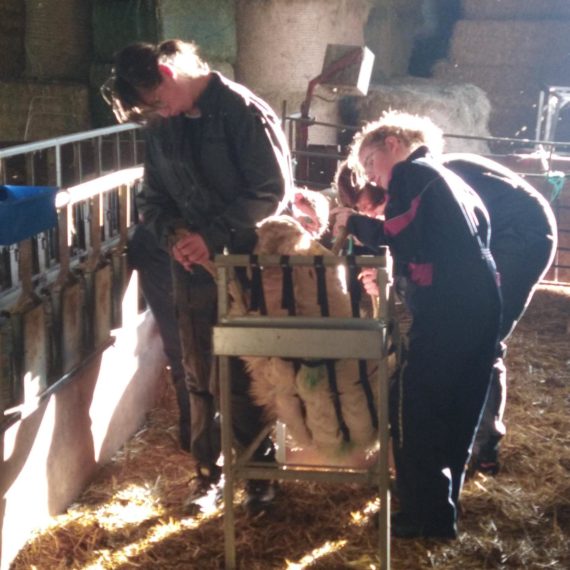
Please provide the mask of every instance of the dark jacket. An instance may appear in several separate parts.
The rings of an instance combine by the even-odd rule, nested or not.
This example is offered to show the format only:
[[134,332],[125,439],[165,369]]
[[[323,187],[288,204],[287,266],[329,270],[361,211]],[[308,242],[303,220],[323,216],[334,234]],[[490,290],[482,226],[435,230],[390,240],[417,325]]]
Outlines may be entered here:
[[550,240],[555,241],[557,234],[555,217],[546,199],[524,179],[511,170],[492,160],[468,153],[449,153],[442,156],[443,164],[466,181],[481,198],[488,211],[491,223],[491,250],[493,254],[500,252],[504,254],[515,253],[538,241]]
[[349,217],[348,228],[360,241],[369,246],[388,245],[395,259],[396,274],[407,278],[413,285],[408,295],[418,296],[430,304],[451,303],[450,293],[458,297],[468,297],[477,283],[488,282],[495,278],[492,259],[488,250],[490,236],[488,215],[479,197],[456,175],[433,161],[429,155],[426,147],[420,147],[407,159],[394,167],[388,190],[388,198],[385,214],[385,222],[357,216]]
[[210,82],[196,104],[202,115],[196,119],[182,115],[158,120],[146,129],[145,184],[138,202],[146,225],[154,232],[164,246],[175,229],[185,227],[200,234],[206,242],[212,255],[223,251],[224,247],[235,252],[249,251],[254,243],[254,228],[256,223],[277,212],[292,184],[290,156],[286,141],[276,116],[268,105],[244,87],[229,80],[213,72]]

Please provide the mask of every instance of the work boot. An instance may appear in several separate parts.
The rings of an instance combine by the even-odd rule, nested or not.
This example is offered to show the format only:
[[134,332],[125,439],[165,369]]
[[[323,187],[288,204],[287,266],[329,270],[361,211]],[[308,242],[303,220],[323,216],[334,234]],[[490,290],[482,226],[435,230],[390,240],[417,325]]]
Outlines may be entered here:
[[499,441],[497,440],[489,443],[481,447],[477,453],[472,456],[469,472],[474,473],[478,471],[486,475],[496,476],[500,471],[499,452]]
[[184,509],[187,514],[192,515],[204,514],[215,510],[222,504],[223,498],[223,480],[221,468],[215,465],[210,467],[204,466],[198,466],[197,474],[190,484],[190,494],[184,504]]
[[391,515],[391,534],[393,537],[407,539],[421,538],[442,539],[457,539],[457,529],[455,523],[448,525],[442,525],[434,523],[422,523],[415,521],[409,514],[402,512],[396,512]]
[[254,515],[269,510],[276,496],[277,486],[276,481],[266,480],[259,480],[251,479],[246,481],[245,488],[245,496],[244,505],[250,514]]

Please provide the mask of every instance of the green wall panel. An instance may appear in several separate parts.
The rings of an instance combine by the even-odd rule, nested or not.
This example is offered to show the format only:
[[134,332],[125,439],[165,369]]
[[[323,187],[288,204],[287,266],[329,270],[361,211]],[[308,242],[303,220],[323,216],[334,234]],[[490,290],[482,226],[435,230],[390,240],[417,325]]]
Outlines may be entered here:
[[96,62],[111,62],[115,52],[132,42],[141,41],[155,42],[173,38],[195,41],[200,48],[200,52],[205,59],[235,63],[237,49],[235,15],[235,0],[93,0],[93,42]]
[[159,33],[162,39],[175,38],[195,41],[200,48],[200,52],[205,59],[235,63],[237,49],[235,15],[235,0],[157,0],[160,17]]
[[114,53],[126,45],[138,41],[156,42],[158,38],[158,26],[157,9],[155,0],[93,0],[93,42],[95,61],[104,62],[112,61]]

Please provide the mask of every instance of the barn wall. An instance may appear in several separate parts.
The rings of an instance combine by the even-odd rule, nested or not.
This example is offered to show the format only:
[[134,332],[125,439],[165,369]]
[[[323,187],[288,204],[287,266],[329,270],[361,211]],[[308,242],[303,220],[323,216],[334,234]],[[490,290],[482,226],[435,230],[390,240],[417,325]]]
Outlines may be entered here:
[[[237,0],[236,20],[238,47],[236,66],[236,78],[264,98],[279,115],[282,110],[282,104],[286,100],[289,114],[298,112],[306,93],[309,82],[321,73],[327,44],[364,45],[364,29],[372,4],[372,0],[312,0],[308,2],[300,0]],[[318,121],[336,123],[340,121],[338,110],[338,97],[317,87],[317,93],[323,96],[313,98],[311,113]],[[326,128],[312,127],[309,133],[309,143],[335,145],[337,134]]]
[[[37,408],[23,411],[23,419],[15,423],[0,435],[2,458],[0,465],[0,491],[3,497],[0,507],[0,568],[4,570],[34,530],[42,525],[49,516],[62,513],[76,499],[99,468],[110,460],[119,448],[142,424],[148,411],[155,406],[165,380],[163,372],[165,363],[161,341],[153,318],[147,313],[143,319],[137,313],[135,302],[131,302],[128,309],[123,313],[123,327],[115,331],[116,343],[91,361],[64,386],[52,395]],[[129,289],[131,296],[138,299],[136,279],[132,279]]]
[[321,72],[327,44],[361,45],[364,41],[363,30],[371,5],[370,0],[289,0],[237,0],[237,26],[238,48],[236,68],[236,78],[250,87],[263,91],[280,90],[284,92],[306,91],[308,82]]

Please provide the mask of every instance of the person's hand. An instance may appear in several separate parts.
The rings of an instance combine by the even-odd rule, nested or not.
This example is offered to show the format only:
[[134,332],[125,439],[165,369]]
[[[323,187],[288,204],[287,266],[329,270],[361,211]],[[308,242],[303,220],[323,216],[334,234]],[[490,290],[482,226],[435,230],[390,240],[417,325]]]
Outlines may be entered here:
[[378,273],[376,268],[364,268],[359,275],[359,279],[360,279],[366,292],[371,296],[379,296],[379,289],[377,281],[377,277]]
[[356,213],[353,209],[346,207],[338,207],[331,210],[330,214],[331,220],[331,224],[333,237],[337,237],[346,226],[347,221],[349,217]]
[[191,271],[192,265],[205,265],[209,260],[210,255],[209,250],[203,238],[200,234],[186,230],[181,231],[177,230],[177,240],[172,247],[172,255],[176,261],[180,263],[187,271]]

